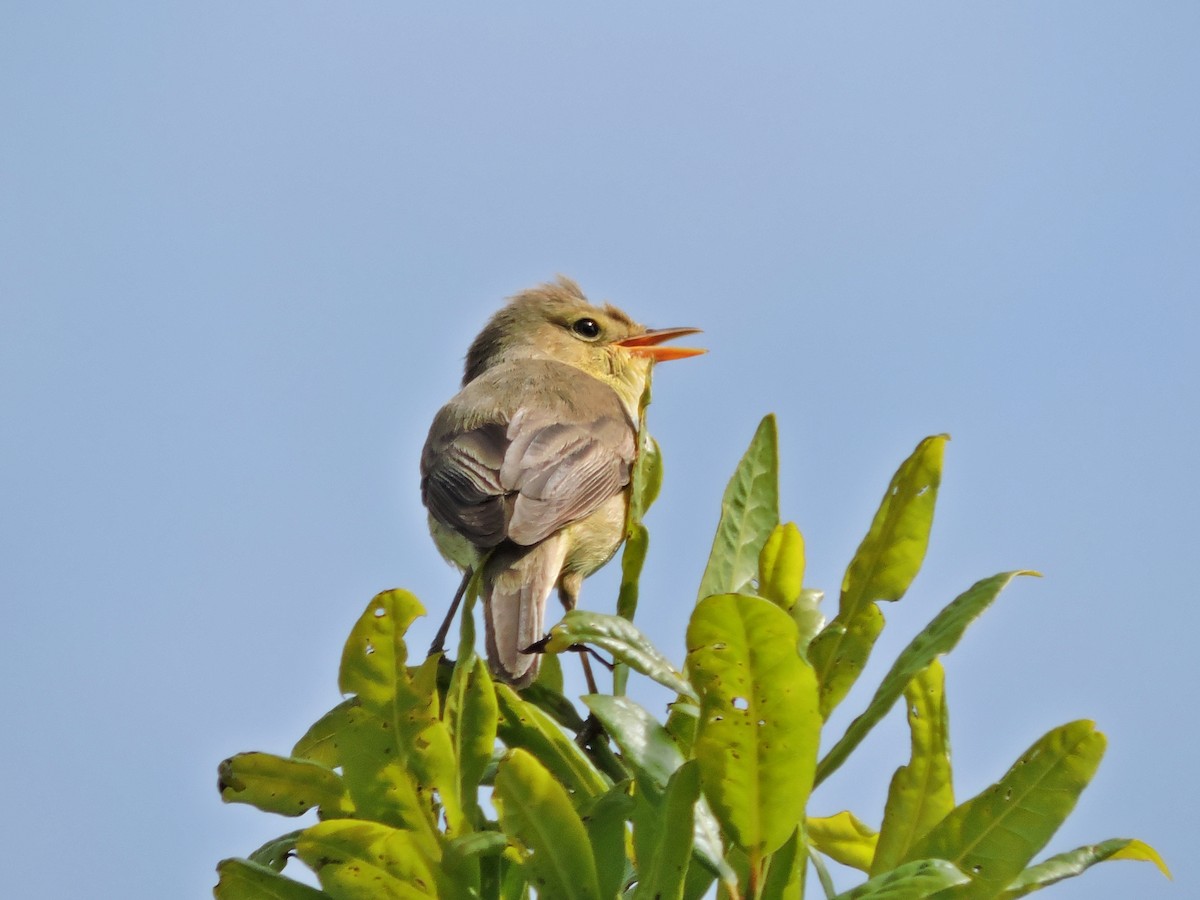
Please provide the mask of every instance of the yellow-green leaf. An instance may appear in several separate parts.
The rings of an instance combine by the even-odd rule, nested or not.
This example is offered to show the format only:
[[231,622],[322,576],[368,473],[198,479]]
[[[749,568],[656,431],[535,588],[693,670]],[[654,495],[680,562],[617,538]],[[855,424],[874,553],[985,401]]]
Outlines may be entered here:
[[530,879],[540,896],[565,900],[599,900],[600,896],[595,862],[586,830],[567,793],[546,768],[526,751],[512,750],[500,763],[495,781],[494,799],[504,831],[521,843],[528,855],[525,862]]
[[215,900],[329,900],[329,895],[321,891],[286,877],[266,866],[248,860],[233,858],[221,861],[217,867],[219,882],[214,889]]
[[295,745],[291,755],[296,758],[301,758],[313,761],[331,768],[341,765],[338,750],[339,741],[344,739],[344,731],[347,726],[347,711],[358,704],[357,698],[349,698],[336,706],[315,722]]
[[397,735],[393,746],[420,793],[436,792],[444,808],[452,835],[464,833],[471,827],[463,812],[453,746],[448,728],[440,716],[437,683],[439,656],[430,657],[410,673],[404,636],[408,627],[424,611],[417,599],[404,590],[392,590],[377,595],[362,614],[344,648],[340,677],[341,690],[355,693],[364,711],[380,720]]
[[465,665],[461,659],[455,667],[447,697],[445,720],[449,726],[454,753],[458,782],[458,789],[465,815],[473,825],[483,821],[477,797],[483,774],[491,760],[496,741],[498,712],[493,683],[484,660],[473,655]]
[[332,815],[350,809],[342,776],[323,765],[309,760],[280,757],[269,753],[251,752],[236,755],[223,761],[219,766],[219,788],[224,802],[246,803],[262,810],[288,816],[298,816],[317,806]]
[[423,842],[411,833],[374,822],[350,819],[338,819],[319,823],[305,830],[297,841],[296,855],[315,871],[324,890],[336,900],[426,900],[440,895],[438,867],[439,859],[430,857]]
[[843,645],[849,636],[869,634],[871,629],[859,621],[877,601],[896,601],[904,595],[920,568],[926,552],[941,475],[944,448],[948,435],[939,435],[925,438],[896,472],[868,530],[844,576],[838,614],[810,645],[809,656],[821,682],[823,715],[827,717],[843,698],[861,672],[874,641],[856,647],[853,653],[844,652]]
[[1131,860],[1152,862],[1166,878],[1172,877],[1163,859],[1152,847],[1137,839],[1112,839],[1097,844],[1087,845],[1068,852],[1059,854],[1028,868],[999,896],[1001,900],[1014,900],[1068,878],[1081,874],[1093,865],[1106,860]]
[[1003,589],[1018,575],[1038,575],[1033,571],[1014,571],[999,574],[979,581],[944,608],[903,650],[885,676],[867,708],[850,724],[845,733],[820,762],[815,780],[819,784],[841,765],[850,753],[893,706],[911,680],[932,661],[955,647],[968,626],[991,604]]
[[800,597],[805,569],[805,551],[803,537],[796,524],[789,522],[775,527],[764,544],[759,556],[759,595],[776,603],[786,610],[790,610]]
[[878,834],[847,810],[828,817],[809,817],[806,821],[806,832],[810,841],[818,850],[841,864],[867,872],[875,853]]
[[1105,740],[1090,721],[1076,721],[1050,731],[1027,750],[1000,781],[954,809],[908,852],[910,858],[940,858],[954,863],[973,880],[969,888],[956,897],[994,897],[1015,881],[1035,854],[1041,850],[1074,807],[1079,796],[1096,771],[1105,748]]
[[797,629],[789,615],[767,599],[725,593],[706,598],[696,605],[687,632],[687,674],[700,695],[700,713],[693,753],[699,763],[704,791],[725,831],[749,854],[753,865],[783,844],[799,824],[811,788],[821,724],[814,673],[796,651]]
[[905,689],[911,743],[910,762],[898,768],[891,781],[871,874],[876,875],[894,868],[905,858],[909,848],[954,808],[954,801],[950,755],[948,712],[944,690],[944,669],[936,659],[914,678]]

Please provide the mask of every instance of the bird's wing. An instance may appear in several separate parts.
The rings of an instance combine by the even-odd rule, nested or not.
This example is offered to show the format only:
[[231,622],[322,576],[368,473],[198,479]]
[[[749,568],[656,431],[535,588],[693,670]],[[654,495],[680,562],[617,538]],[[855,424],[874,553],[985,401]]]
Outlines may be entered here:
[[422,493],[424,502],[434,519],[459,532],[477,547],[494,547],[505,539],[508,514],[499,475],[508,444],[504,423],[489,423],[468,431],[439,435],[439,441],[432,432],[422,459]]
[[[533,379],[522,373],[519,382],[499,383],[508,373],[496,372],[494,385],[485,377],[465,388],[437,417],[422,459],[423,497],[432,517],[461,533],[477,547],[494,547],[507,538],[528,547],[588,514],[627,485],[636,447],[635,430],[615,392],[603,383],[567,366],[554,366],[553,378]],[[482,406],[481,392],[516,397],[512,411],[501,408],[481,422],[463,411]]]
[[618,400],[613,408],[594,411],[582,421],[565,421],[544,408],[522,408],[513,418],[506,432],[510,442],[499,476],[502,487],[514,496],[507,531],[509,538],[520,545],[533,545],[570,523],[585,517],[628,484],[635,447],[634,432]]

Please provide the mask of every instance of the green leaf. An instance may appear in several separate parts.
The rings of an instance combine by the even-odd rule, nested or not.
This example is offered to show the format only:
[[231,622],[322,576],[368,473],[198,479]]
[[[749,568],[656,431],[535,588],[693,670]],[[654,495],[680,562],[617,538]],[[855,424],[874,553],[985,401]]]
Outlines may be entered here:
[[264,811],[289,816],[298,816],[317,806],[332,814],[348,811],[345,785],[337,773],[322,765],[308,760],[287,758],[260,752],[237,754],[219,764],[219,787],[223,802],[246,803]]
[[547,693],[561,695],[564,688],[563,672],[560,660],[557,656],[544,654],[539,661],[539,669],[534,683]]
[[709,559],[699,588],[698,599],[718,594],[739,592],[746,588],[758,573],[758,556],[772,531],[778,523],[778,454],[776,421],[774,415],[768,415],[762,421],[727,487],[722,501],[721,514]]
[[294,850],[296,842],[303,829],[299,829],[270,840],[248,856],[249,861],[255,863],[266,866],[278,872],[283,870],[290,855]]
[[411,833],[374,822],[350,819],[338,819],[319,823],[305,830],[297,841],[297,856],[315,871],[324,890],[336,900],[417,900],[439,896],[438,859],[428,857],[424,843]]
[[796,603],[801,593],[805,568],[805,551],[803,537],[795,524],[791,522],[774,527],[759,554],[758,569],[759,595],[774,602],[785,610],[790,610]]
[[909,848],[955,807],[950,756],[948,712],[944,690],[944,672],[940,662],[934,660],[905,687],[911,743],[910,763],[898,768],[891,781],[878,843],[870,873],[876,875],[894,868],[906,857]]
[[668,782],[661,811],[660,841],[651,858],[643,861],[639,873],[639,882],[636,897],[657,900],[682,900],[689,860],[693,852],[694,809],[700,795],[699,771],[694,761],[688,761],[675,771]]
[[447,845],[446,852],[462,859],[477,857],[491,857],[499,855],[507,846],[507,840],[504,834],[498,831],[480,830],[453,840]]
[[820,784],[839,767],[870,731],[890,710],[914,677],[939,656],[950,651],[956,646],[966,629],[996,598],[1003,589],[1018,575],[1038,575],[1033,571],[1014,571],[999,574],[979,581],[944,608],[909,644],[900,654],[884,678],[868,706],[850,725],[845,733],[820,762],[815,783]]
[[585,828],[567,793],[546,768],[527,752],[518,749],[510,752],[500,764],[495,781],[494,799],[505,832],[519,841],[529,853],[525,864],[540,896],[577,900],[597,900],[600,896],[596,866]]
[[[622,553],[621,566],[621,579],[617,602],[617,615],[632,622],[636,612],[639,596],[640,577],[648,550],[649,538],[647,529],[639,522],[635,522],[630,525]],[[621,694],[625,692],[628,675],[628,667],[618,661],[613,670],[613,694]]]
[[525,702],[508,686],[498,682],[494,685],[500,716],[498,727],[498,734],[502,742],[511,749],[525,749],[538,759],[581,803],[607,792],[611,785],[579,746],[565,734],[552,719],[534,705]]
[[364,710],[382,721],[397,734],[394,747],[421,793],[436,792],[445,810],[451,834],[460,834],[470,829],[460,798],[454,749],[449,730],[440,717],[437,678],[440,657],[432,656],[409,674],[404,636],[408,627],[424,611],[417,599],[404,590],[392,590],[377,595],[362,614],[345,645],[339,681],[342,691],[355,692]]
[[809,817],[806,821],[806,832],[809,840],[815,848],[837,862],[864,872],[868,871],[875,853],[878,834],[847,810],[828,817]]
[[249,860],[233,858],[221,861],[218,865],[219,883],[214,889],[215,900],[329,900],[330,895],[282,875],[268,867]]
[[685,756],[690,757],[698,724],[699,708],[697,703],[680,697],[668,705],[668,714],[666,722],[666,729],[675,741],[680,750]]
[[972,878],[972,888],[961,893],[962,897],[994,897],[1016,880],[1033,856],[1042,849],[1072,809],[1097,768],[1105,748],[1105,740],[1090,721],[1076,721],[1050,731],[1028,749],[999,782],[954,809],[908,852],[911,858],[929,857],[950,860]]
[[577,644],[590,644],[605,650],[633,669],[678,693],[694,700],[697,696],[690,684],[630,621],[622,617],[578,609],[567,611],[562,620],[551,629],[550,638],[544,649],[549,653],[562,653]]
[[704,791],[724,829],[748,854],[753,866],[784,843],[800,822],[811,788],[821,725],[814,672],[796,652],[797,628],[787,613],[763,598],[726,594],[706,598],[697,604],[687,630],[687,673],[700,695],[700,715],[693,753],[699,763]]
[[627,856],[626,842],[627,834],[626,821],[630,817],[634,803],[628,792],[631,783],[627,780],[616,785],[589,805],[582,813],[581,818],[584,823],[595,860],[601,897],[616,897],[623,889],[631,870]]
[[943,890],[968,883],[970,879],[951,863],[940,859],[922,859],[907,863],[894,870],[884,873],[853,889],[837,895],[833,900],[919,900],[933,895]]
[[484,819],[478,803],[478,787],[491,760],[496,741],[498,712],[493,683],[484,660],[473,655],[465,665],[461,658],[455,666],[447,696],[445,718],[450,730],[458,781],[458,791],[462,801],[464,813],[475,826]]
[[1172,878],[1161,856],[1151,847],[1137,839],[1112,839],[1098,844],[1084,846],[1068,852],[1056,855],[1023,871],[1019,877],[999,896],[1000,900],[1014,900],[1068,878],[1081,874],[1093,865],[1106,860],[1134,860],[1152,862],[1166,878]]
[[925,438],[896,472],[869,529],[844,576],[838,614],[809,647],[809,656],[820,679],[822,712],[825,717],[840,703],[863,669],[881,625],[881,615],[874,609],[876,601],[897,601],[904,595],[920,568],[926,552],[942,470],[943,453],[947,434]]
[[632,524],[639,523],[660,492],[663,478],[662,455],[658,443],[643,427],[640,432],[641,436],[641,448],[633,469],[629,516]]
[[[673,738],[649,712],[628,698],[608,695],[588,695],[582,699],[620,749],[625,762],[634,774],[640,795],[646,798],[652,808],[661,807],[668,780],[684,762],[684,758]],[[733,874],[723,862],[723,851],[718,824],[706,800],[700,798],[694,816],[694,832],[693,839],[698,857],[709,869],[727,880],[733,880]]]
[[[631,475],[630,496],[625,525],[625,543],[622,551],[621,578],[616,607],[618,615],[630,621],[634,620],[639,598],[639,582],[648,549],[649,535],[641,520],[658,495],[662,482],[662,459],[658,444],[646,429],[646,409],[651,399],[651,387],[649,379],[640,399],[638,419],[639,450]],[[619,661],[613,668],[613,694],[624,694],[626,687],[629,669]]]
[[759,900],[802,900],[804,887],[803,875],[806,857],[801,848],[800,829],[796,829],[783,846],[769,857],[768,866]]
[[547,714],[556,722],[568,730],[577,733],[584,727],[585,722],[575,705],[558,691],[554,691],[540,682],[541,673],[548,667],[558,666],[559,657],[552,654],[544,654],[539,670],[539,680],[521,690],[519,695],[522,700],[537,707]]

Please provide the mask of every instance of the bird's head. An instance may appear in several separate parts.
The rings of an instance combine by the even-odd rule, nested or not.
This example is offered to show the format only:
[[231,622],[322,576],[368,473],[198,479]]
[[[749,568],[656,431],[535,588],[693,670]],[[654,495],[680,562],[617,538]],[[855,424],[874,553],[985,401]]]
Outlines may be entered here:
[[475,340],[467,354],[463,384],[469,383],[493,365],[524,359],[549,359],[575,367],[612,386],[634,415],[654,363],[698,355],[705,350],[663,345],[666,340],[698,332],[695,328],[649,330],[612,305],[597,306],[590,303],[575,282],[560,276],[556,282],[544,284],[516,295],[495,314]]

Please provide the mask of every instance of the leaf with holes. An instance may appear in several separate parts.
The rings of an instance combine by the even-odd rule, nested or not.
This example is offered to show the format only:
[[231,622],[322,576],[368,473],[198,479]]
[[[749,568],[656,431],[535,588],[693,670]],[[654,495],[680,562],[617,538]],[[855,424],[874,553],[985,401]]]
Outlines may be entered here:
[[394,590],[377,595],[362,614],[345,645],[339,681],[342,691],[355,693],[363,710],[386,724],[396,735],[395,748],[421,793],[436,792],[445,810],[451,832],[458,835],[470,829],[462,806],[453,745],[449,730],[440,717],[437,675],[440,657],[432,656],[410,673],[404,636],[411,623],[425,611],[408,591]]
[[687,674],[700,695],[700,713],[693,753],[699,763],[704,791],[725,831],[749,856],[753,865],[782,845],[799,824],[811,788],[821,725],[814,672],[796,652],[797,628],[788,614],[769,600],[726,593],[709,597],[697,604],[687,629]]
[[759,554],[779,519],[778,474],[778,444],[775,416],[769,415],[763,419],[727,487],[723,497],[720,517],[710,556],[699,589],[698,600],[711,595],[743,591],[758,574]]
[[925,438],[896,472],[870,526],[844,576],[838,614],[810,644],[808,654],[821,682],[821,709],[825,718],[840,703],[863,669],[880,628],[864,620],[882,618],[875,606],[877,601],[896,601],[904,595],[920,568],[926,552],[942,470],[943,454],[947,434]]
[[951,861],[972,878],[971,888],[962,892],[963,897],[995,897],[1018,877],[1035,854],[1042,849],[1072,809],[1097,769],[1105,748],[1105,739],[1090,721],[1076,721],[1050,731],[1025,752],[999,782],[954,809],[908,852],[909,858],[937,858]]
[[576,900],[598,900],[600,895],[595,861],[585,828],[566,791],[544,766],[528,753],[520,749],[511,751],[500,763],[495,780],[494,800],[505,832],[519,841],[526,853],[524,865],[528,867],[530,879],[540,896]]

